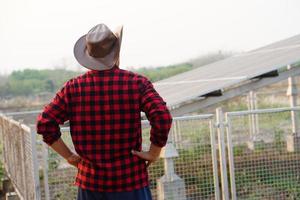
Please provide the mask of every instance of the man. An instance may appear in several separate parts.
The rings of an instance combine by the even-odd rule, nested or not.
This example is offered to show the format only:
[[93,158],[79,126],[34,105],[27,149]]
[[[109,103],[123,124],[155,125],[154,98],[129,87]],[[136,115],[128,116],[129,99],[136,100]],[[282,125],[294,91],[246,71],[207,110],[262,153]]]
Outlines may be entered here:
[[[145,200],[151,199],[148,180],[147,167],[153,162],[158,159],[161,149],[166,143],[172,120],[166,104],[153,87],[151,83],[147,78],[129,71],[119,69],[119,59],[122,36],[122,26],[113,32],[105,24],[98,24],[76,42],[74,49],[74,54],[79,63],[90,70],[84,74],[68,81],[58,93],[49,105],[45,106],[44,110],[37,118],[37,132],[42,135],[45,142],[72,165],[78,168],[75,184],[78,186],[78,200]],[[141,110],[145,113],[151,125],[150,137],[151,145],[149,151],[141,152],[142,139],[141,134]],[[72,152],[60,138],[59,124],[63,124],[68,119],[70,124],[70,130],[76,153]]]

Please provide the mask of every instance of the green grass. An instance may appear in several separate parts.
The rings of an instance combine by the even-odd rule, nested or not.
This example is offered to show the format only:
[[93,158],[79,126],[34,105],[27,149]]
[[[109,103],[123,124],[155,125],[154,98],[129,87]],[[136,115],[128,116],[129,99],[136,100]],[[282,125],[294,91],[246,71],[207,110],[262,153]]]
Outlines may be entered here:
[[281,199],[300,199],[300,188],[299,171],[298,171],[300,159],[299,158],[299,152],[290,153],[286,151],[286,146],[282,139],[282,132],[278,131],[276,135],[274,143],[268,144],[262,142],[252,151],[246,148],[246,146],[239,146],[234,148],[235,166],[236,170],[235,172],[237,196],[242,199],[275,199],[281,196]]

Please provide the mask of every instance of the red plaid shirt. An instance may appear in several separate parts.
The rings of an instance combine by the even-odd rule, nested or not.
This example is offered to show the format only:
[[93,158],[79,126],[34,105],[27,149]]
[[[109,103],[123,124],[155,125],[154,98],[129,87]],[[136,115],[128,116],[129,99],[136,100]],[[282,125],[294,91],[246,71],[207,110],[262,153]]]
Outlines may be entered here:
[[139,189],[148,185],[148,176],[145,161],[131,154],[132,149],[140,151],[142,143],[141,128],[141,117],[140,112],[144,111],[151,125],[150,139],[153,144],[163,147],[166,143],[172,119],[164,101],[155,90],[148,79],[140,75],[124,70],[115,67],[109,70],[99,71],[92,70],[82,75],[67,82],[61,90],[57,93],[55,97],[49,105],[45,106],[44,111],[38,116],[37,123],[37,132],[43,136],[43,141],[50,145],[60,138],[61,134],[59,126],[69,119],[70,125],[70,131],[76,152],[83,158],[78,167],[78,171],[75,183],[79,187],[95,191],[109,192],[128,191]]

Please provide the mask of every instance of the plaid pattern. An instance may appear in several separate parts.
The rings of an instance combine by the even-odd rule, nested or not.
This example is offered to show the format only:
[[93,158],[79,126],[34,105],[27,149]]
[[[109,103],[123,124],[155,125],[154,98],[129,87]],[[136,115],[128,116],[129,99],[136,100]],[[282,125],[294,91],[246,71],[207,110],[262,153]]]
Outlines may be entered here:
[[93,191],[110,192],[131,191],[135,189],[139,189],[148,185],[148,177],[145,162],[139,158],[131,154],[132,149],[140,151],[142,142],[141,131],[141,110],[145,113],[151,125],[150,139],[153,144],[161,147],[165,145],[171,125],[172,119],[164,101],[155,90],[148,79],[140,75],[124,70],[115,67],[109,70],[99,71],[92,70],[82,75],[67,82],[61,90],[57,93],[55,97],[49,105],[45,106],[44,111],[38,116],[37,123],[37,130],[38,134],[42,134],[44,142],[50,145],[61,137],[59,125],[69,120],[70,124],[70,131],[76,152],[84,159],[78,164],[78,172],[75,183],[79,187]]

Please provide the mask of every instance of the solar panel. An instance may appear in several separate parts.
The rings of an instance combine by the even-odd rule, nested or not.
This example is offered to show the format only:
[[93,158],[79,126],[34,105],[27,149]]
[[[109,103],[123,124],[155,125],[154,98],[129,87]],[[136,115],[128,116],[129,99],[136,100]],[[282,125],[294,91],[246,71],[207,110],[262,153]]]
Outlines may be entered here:
[[154,86],[167,103],[169,107],[185,104],[183,103],[186,102],[197,99],[206,94],[217,90],[221,90],[238,84],[271,71],[277,70],[287,65],[296,63],[300,61],[300,35],[298,35],[293,37],[274,43],[258,49],[241,54],[213,63],[203,66],[187,72],[182,73],[164,80],[154,83]]

